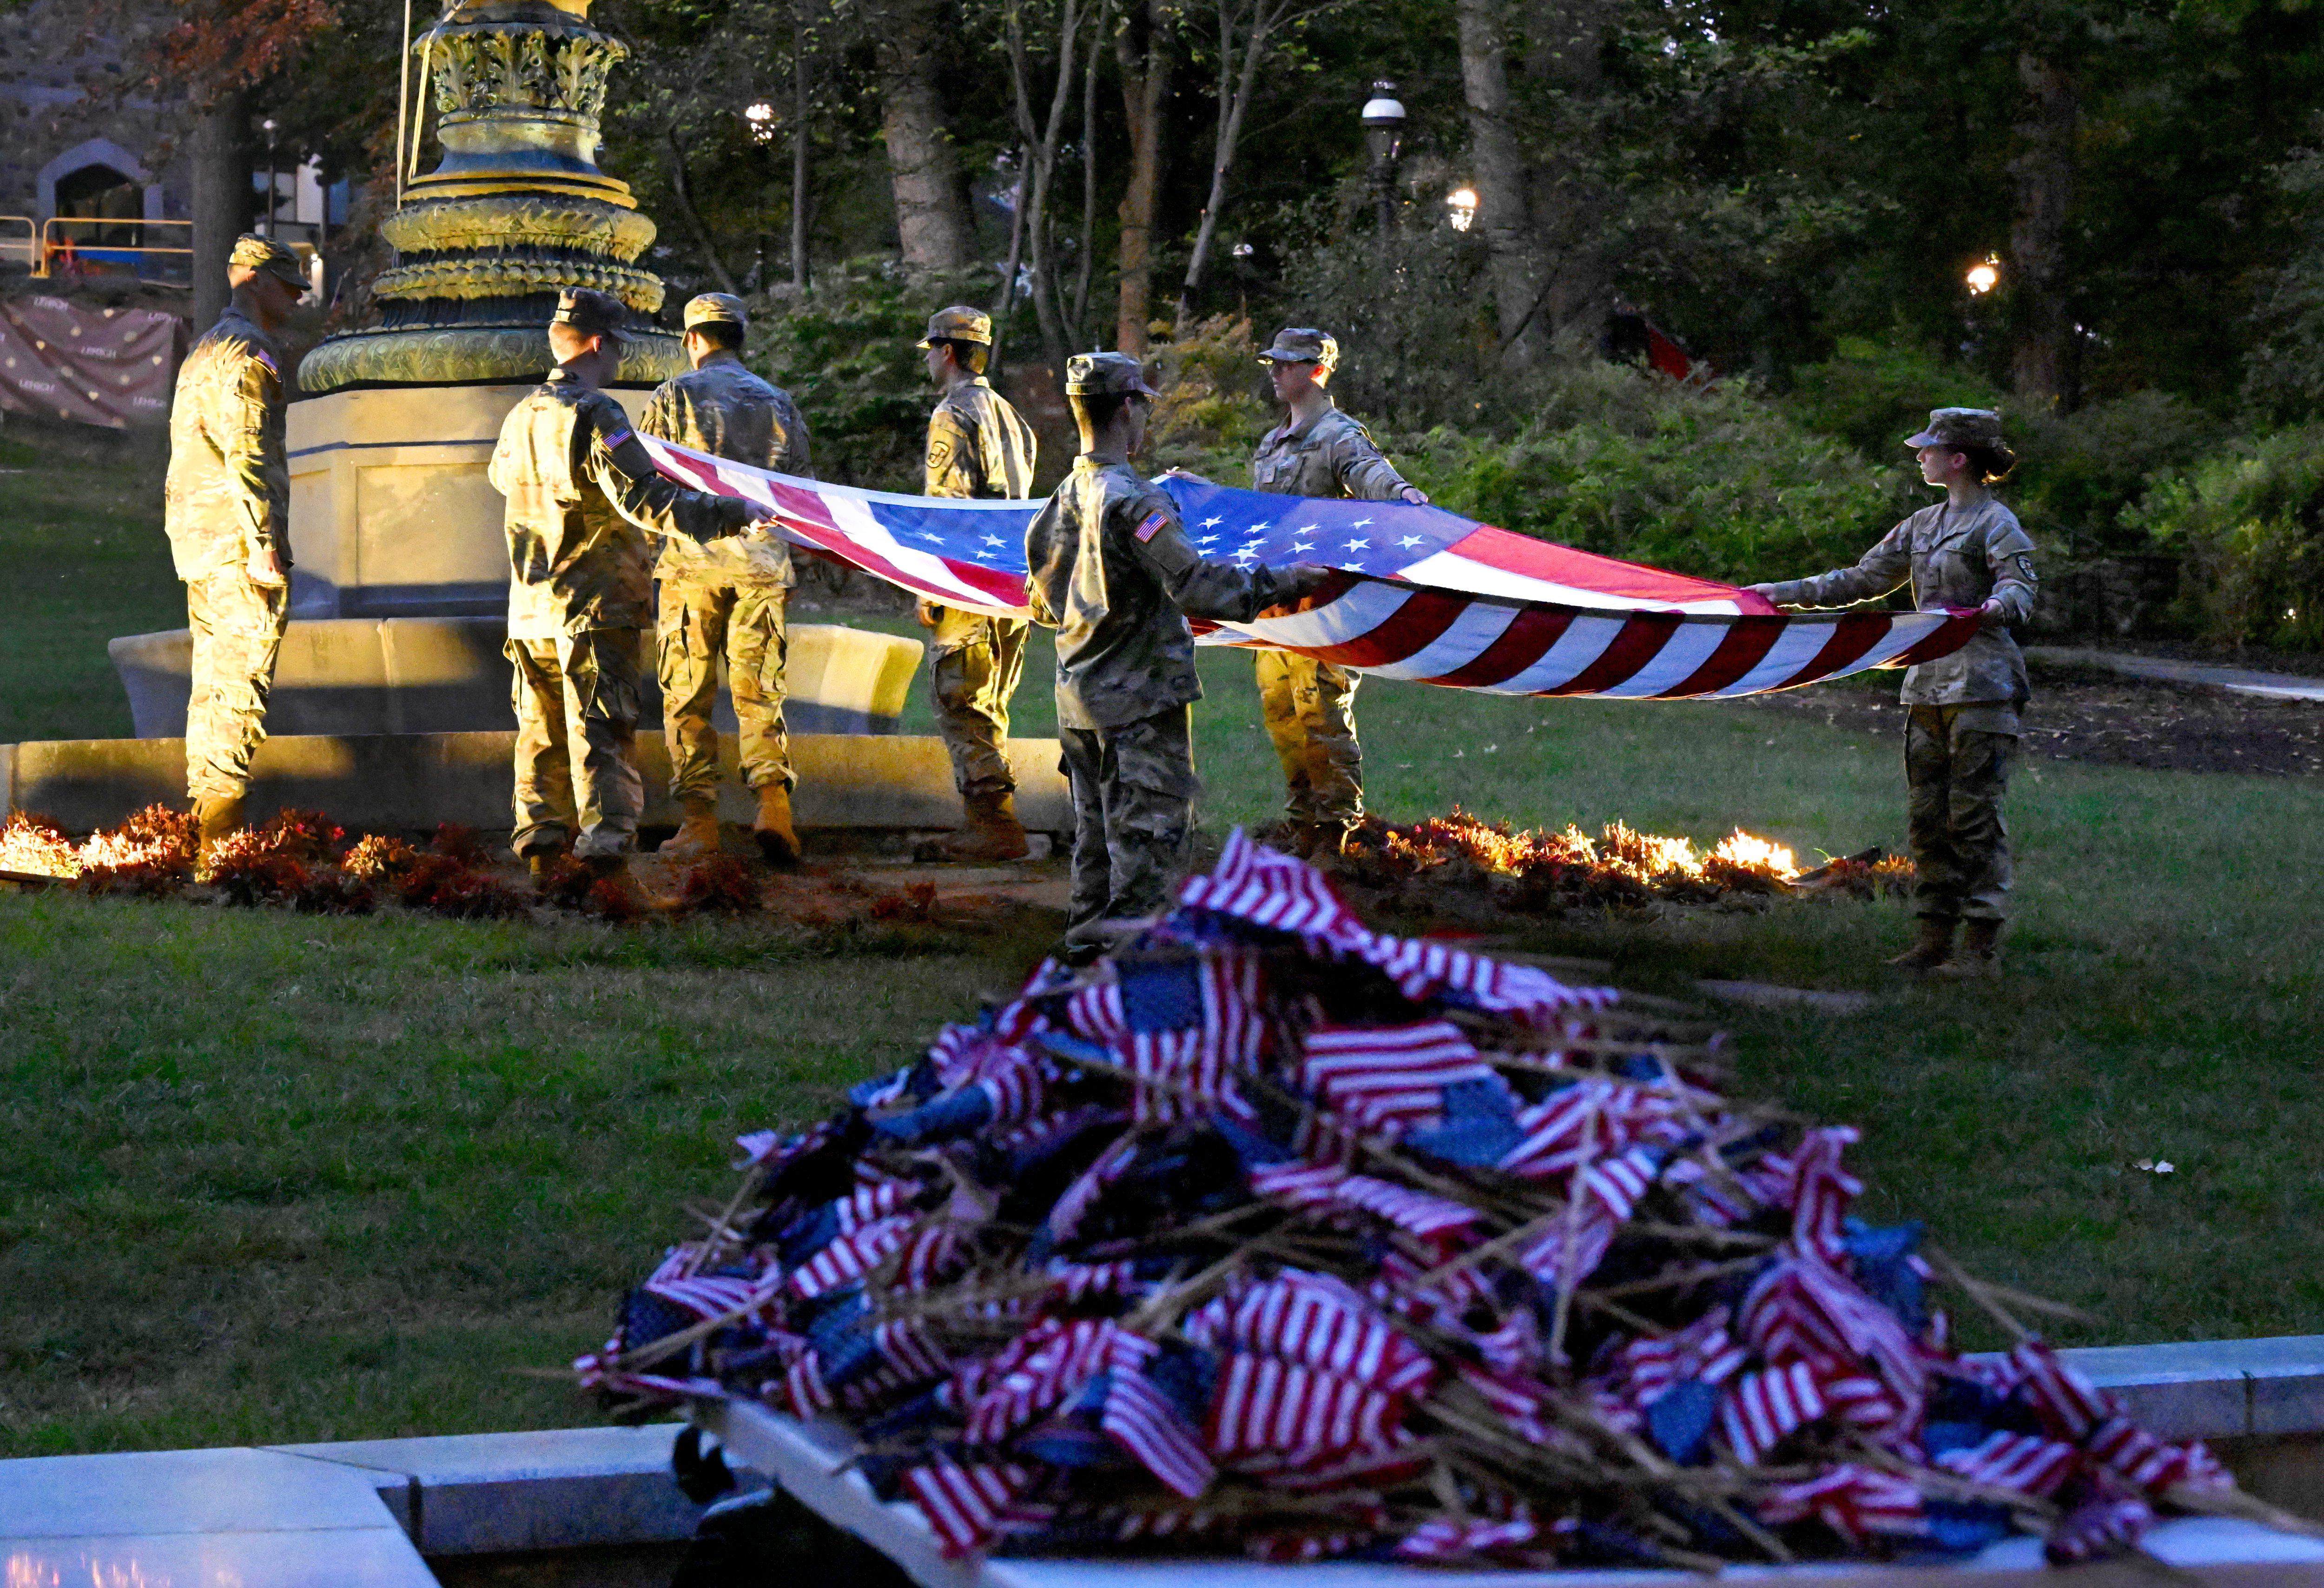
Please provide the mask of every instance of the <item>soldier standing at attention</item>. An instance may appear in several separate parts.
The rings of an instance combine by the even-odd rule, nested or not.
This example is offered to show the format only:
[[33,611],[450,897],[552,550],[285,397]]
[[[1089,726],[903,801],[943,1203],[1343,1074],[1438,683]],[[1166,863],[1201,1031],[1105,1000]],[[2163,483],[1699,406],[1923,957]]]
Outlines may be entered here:
[[1036,621],[1057,631],[1056,693],[1063,768],[1070,783],[1074,818],[1066,957],[1083,963],[1103,948],[1102,921],[1150,915],[1164,906],[1188,838],[1198,786],[1192,758],[1190,706],[1201,696],[1188,615],[1240,622],[1313,591],[1328,575],[1314,565],[1248,568],[1204,560],[1185,536],[1176,503],[1130,466],[1144,439],[1151,389],[1135,359],[1117,352],[1074,355],[1068,361],[1066,392],[1081,435],[1082,455],[1028,531],[1028,601]]
[[[1360,750],[1351,706],[1360,677],[1335,664],[1279,651],[1257,651],[1256,669],[1263,716],[1285,773],[1291,846],[1299,854],[1336,851],[1363,817]],[[1362,424],[1337,409],[1326,388],[1340,359],[1336,338],[1316,328],[1286,328],[1259,356],[1268,366],[1275,394],[1288,409],[1286,420],[1262,438],[1252,464],[1253,486],[1261,493],[1426,504],[1427,495],[1406,481],[1375,446]]]
[[231,300],[216,324],[191,348],[177,376],[171,421],[171,454],[165,485],[165,524],[177,575],[185,584],[192,651],[185,744],[188,789],[204,849],[242,826],[254,753],[264,740],[267,702],[288,616],[289,535],[284,389],[271,334],[285,321],[308,285],[292,251],[263,236],[239,236],[228,258]]
[[[788,865],[800,854],[789,803],[794,783],[783,714],[787,597],[794,577],[787,546],[779,537],[753,535],[702,543],[683,536],[664,538],[655,572],[659,584],[659,669],[674,798],[685,812],[679,831],[659,853],[678,860],[717,853],[718,734],[711,720],[723,654],[739,729],[741,771],[758,798],[753,833],[769,863]],[[641,433],[761,469],[812,478],[807,428],[790,395],[752,374],[740,360],[747,326],[742,300],[722,292],[694,297],[684,309],[685,349],[694,368],[659,387],[637,425]]]
[[[1946,501],[1917,512],[1894,529],[1853,567],[1803,579],[1749,587],[1784,607],[1838,607],[1886,595],[1910,579],[1917,609],[1976,608],[1983,627],[1962,650],[1906,669],[1900,698],[1909,710],[1905,739],[1909,838],[1916,866],[1917,942],[1890,964],[1953,980],[1995,974],[2013,871],[2001,802],[2017,752],[2020,710],[2031,696],[2025,662],[2009,628],[2029,618],[2037,589],[2031,541],[2014,515],[1989,490],[2015,466],[1996,412],[1970,409],[1939,409],[1905,445],[1916,448],[1923,482],[1945,490]],[[1954,946],[1957,922],[1966,918],[1964,939]]]
[[[938,730],[950,755],[969,826],[940,845],[946,859],[997,861],[1022,858],[1028,853],[1027,836],[1014,810],[1015,780],[1006,755],[1010,705],[1021,676],[1028,625],[1021,620],[987,616],[923,602],[918,610],[921,623],[932,630],[932,678]],[[928,422],[923,493],[938,498],[1028,499],[1038,445],[1032,429],[984,378],[991,346],[991,316],[973,308],[956,305],[933,315],[919,346],[942,395]]]
[[659,474],[618,403],[601,390],[621,364],[624,310],[619,300],[596,290],[567,289],[547,333],[558,369],[512,410],[503,426],[488,476],[507,499],[504,521],[512,572],[506,652],[514,666],[514,848],[539,877],[567,842],[594,871],[609,874],[625,867],[642,808],[642,781],[632,760],[639,703],[641,634],[651,623],[651,550],[645,532],[708,540],[736,533],[756,515],[747,502],[683,489]]

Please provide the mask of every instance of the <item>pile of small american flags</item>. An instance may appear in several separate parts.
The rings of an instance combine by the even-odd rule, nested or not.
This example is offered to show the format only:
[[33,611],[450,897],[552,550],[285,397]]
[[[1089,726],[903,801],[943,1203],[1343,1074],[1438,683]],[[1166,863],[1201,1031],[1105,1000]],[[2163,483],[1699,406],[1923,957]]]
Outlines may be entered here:
[[[694,1398],[738,1398],[853,1429],[860,1470],[881,1496],[914,1501],[951,1554],[1243,1553],[1268,1561],[1675,1565],[1966,1551],[2029,1530],[2061,1562],[2131,1548],[2160,1509],[2259,1515],[2203,1445],[2156,1439],[2013,1319],[2024,1299],[1964,1275],[1909,1225],[1873,1228],[1849,1214],[1859,1185],[1842,1163],[1858,1133],[1722,1097],[1720,1039],[1601,990],[1566,987],[1539,968],[1368,930],[1316,871],[1234,835],[1213,872],[1184,884],[1178,909],[1084,969],[1046,963],[1016,999],[944,1031],[924,1058],[853,1090],[848,1107],[804,1134],[745,1136],[743,1182],[700,1240],[678,1247],[624,1302],[614,1337],[575,1369],[617,1412],[641,1413]],[[1929,1293],[1941,1279],[2019,1334],[2006,1357],[1962,1358]]]

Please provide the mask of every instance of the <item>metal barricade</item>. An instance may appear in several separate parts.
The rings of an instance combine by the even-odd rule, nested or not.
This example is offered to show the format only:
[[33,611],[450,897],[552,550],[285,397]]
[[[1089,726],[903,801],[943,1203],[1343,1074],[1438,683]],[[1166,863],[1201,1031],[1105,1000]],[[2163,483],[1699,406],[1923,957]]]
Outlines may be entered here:
[[39,223],[30,217],[0,215],[0,266],[17,266],[31,273],[39,273],[41,256]]
[[155,284],[190,285],[192,222],[184,220],[55,216],[42,224],[33,274],[42,277],[127,275]]

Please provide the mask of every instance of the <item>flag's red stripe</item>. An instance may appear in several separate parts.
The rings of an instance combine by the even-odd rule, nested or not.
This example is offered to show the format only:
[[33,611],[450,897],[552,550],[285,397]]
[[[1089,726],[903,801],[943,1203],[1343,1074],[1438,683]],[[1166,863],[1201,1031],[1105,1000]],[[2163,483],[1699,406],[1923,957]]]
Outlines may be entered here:
[[1413,590],[1397,611],[1366,634],[1337,645],[1305,651],[1305,654],[1323,661],[1344,666],[1370,667],[1392,664],[1410,657],[1442,636],[1472,604],[1470,597],[1424,588]]
[[1538,661],[1566,631],[1576,614],[1572,609],[1528,606],[1521,611],[1499,637],[1478,656],[1457,669],[1427,681],[1438,685],[1459,688],[1488,687],[1505,681]]
[[1951,653],[1966,644],[1982,621],[1978,614],[1970,612],[1953,615],[1925,637],[1892,660],[1896,665],[1906,665]]
[[1654,697],[1674,698],[1713,693],[1737,681],[1764,659],[1785,629],[1789,620],[1760,617],[1733,619],[1716,650],[1687,679]]
[[1598,659],[1565,684],[1535,693],[1546,697],[1594,694],[1631,678],[1661,651],[1683,620],[1678,614],[1649,614],[1629,616],[1613,642]]
[[1814,681],[1849,666],[1866,653],[1891,631],[1891,618],[1886,614],[1860,614],[1845,616],[1836,623],[1824,646],[1810,663],[1779,684],[1768,686],[1771,689],[1789,688]]

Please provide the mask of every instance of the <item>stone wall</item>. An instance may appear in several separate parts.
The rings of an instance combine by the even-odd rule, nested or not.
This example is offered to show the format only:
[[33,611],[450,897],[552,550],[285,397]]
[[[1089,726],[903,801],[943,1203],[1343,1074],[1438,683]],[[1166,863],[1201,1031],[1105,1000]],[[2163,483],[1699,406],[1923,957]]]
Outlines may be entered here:
[[[181,103],[156,99],[134,88],[136,63],[143,52],[139,35],[92,36],[88,6],[66,0],[33,0],[28,5],[0,9],[0,213],[43,220],[55,212],[55,183],[90,164],[109,166],[142,187],[143,217],[180,219],[188,217],[189,165],[173,145],[182,138]],[[169,14],[166,0],[141,0],[137,7],[159,23]],[[0,228],[0,243],[22,235],[22,227]]]

